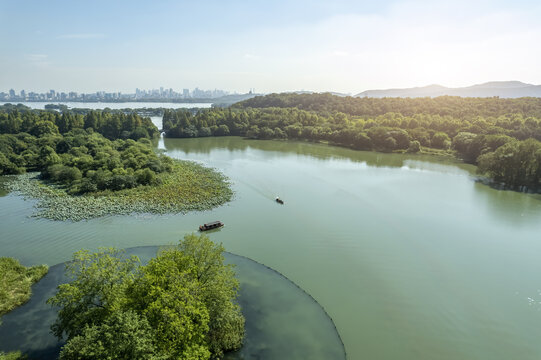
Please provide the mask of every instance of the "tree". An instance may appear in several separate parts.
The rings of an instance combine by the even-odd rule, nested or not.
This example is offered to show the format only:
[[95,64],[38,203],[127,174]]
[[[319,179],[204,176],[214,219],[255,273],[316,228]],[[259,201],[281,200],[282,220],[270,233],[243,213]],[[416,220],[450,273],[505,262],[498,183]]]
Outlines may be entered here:
[[446,133],[442,132],[436,132],[432,138],[431,143],[432,146],[436,148],[445,149],[449,148],[451,143],[449,136]]
[[420,151],[420,145],[419,141],[415,140],[413,141],[411,141],[407,151],[409,153],[416,153]]
[[214,135],[217,136],[228,136],[230,133],[230,131],[227,125],[223,124],[219,126]]
[[85,327],[81,335],[78,335],[69,340],[63,348],[60,354],[60,360],[76,360],[80,359],[93,360],[111,359],[140,360],[147,359],[151,360],[166,359],[166,357],[158,355],[154,344],[153,333],[148,321],[143,317],[132,311],[120,311],[114,313],[101,324],[89,326]]
[[381,150],[386,151],[391,151],[397,148],[397,143],[395,139],[393,137],[389,136],[384,140],[383,147]]
[[46,135],[54,135],[59,134],[59,130],[57,126],[52,122],[48,121],[37,121],[31,130],[31,134],[35,136],[40,137]]
[[61,162],[61,160],[57,153],[56,153],[52,147],[48,146],[45,146],[40,149],[40,155],[39,164],[42,169],[45,169],[50,166]]
[[208,309],[211,321],[207,340],[213,354],[220,354],[224,350],[234,350],[240,348],[244,334],[244,318],[240,311],[240,307],[235,301],[238,295],[239,282],[234,276],[233,266],[224,264],[225,259],[223,255],[224,249],[222,245],[213,243],[205,234],[199,236],[192,234],[186,236],[180,243],[176,251],[185,255],[179,263],[183,267],[191,269],[191,274],[199,284],[202,298]]
[[82,334],[85,328],[102,324],[113,313],[123,308],[127,300],[125,293],[126,288],[132,284],[139,261],[137,257],[126,258],[122,251],[114,249],[101,249],[95,253],[84,250],[75,253],[72,261],[66,264],[66,273],[73,279],[70,283],[59,285],[56,294],[46,302],[60,308],[57,319],[51,328],[54,335],[61,339],[65,333],[68,339]]
[[182,358],[189,353],[205,358],[209,355],[220,356],[225,351],[240,348],[244,334],[244,318],[236,301],[239,284],[235,278],[232,265],[224,265],[223,246],[214,243],[204,234],[199,236],[192,234],[186,236],[176,248],[165,250],[142,269],[143,276],[134,283],[132,292],[135,308],[146,313],[152,327],[158,330],[158,345],[164,352],[168,348],[171,354]]
[[467,162],[474,162],[479,154],[475,155],[471,154],[471,146],[474,140],[478,135],[473,133],[465,132],[460,132],[453,138],[452,145],[453,147],[463,159]]
[[25,355],[24,355],[19,351],[12,352],[6,353],[0,351],[0,360],[26,360],[29,358]]
[[478,172],[490,175],[496,182],[505,184],[508,187],[518,189],[526,187],[527,188],[536,190],[541,188],[541,143],[532,138],[524,141],[511,141],[500,147],[495,151],[480,155],[478,161],[479,163]]
[[239,282],[235,279],[232,265],[224,265],[223,246],[215,244],[205,235],[198,236],[193,234],[185,237],[176,247],[162,251],[145,266],[140,266],[137,257],[126,257],[122,251],[111,249],[101,249],[96,253],[81,251],[74,254],[73,261],[66,265],[66,269],[73,279],[72,283],[60,285],[56,293],[47,303],[60,307],[57,319],[52,327],[53,333],[61,339],[65,334],[68,342],[61,354],[61,359],[199,359],[203,360],[221,357],[224,351],[237,349],[241,346],[244,333],[244,320],[237,301]]
[[362,150],[371,150],[372,148],[372,142],[370,138],[364,133],[358,133],[355,137],[354,143],[353,145],[355,149]]
[[209,329],[209,313],[199,295],[199,289],[196,282],[192,281],[190,274],[191,269],[179,266],[182,262],[183,254],[173,251],[167,251],[149,262],[142,270],[142,276],[138,278],[129,291],[131,301],[130,308],[144,315],[155,332],[156,345],[160,352],[166,354],[172,358],[185,359],[209,359],[210,353],[205,342],[205,335]]

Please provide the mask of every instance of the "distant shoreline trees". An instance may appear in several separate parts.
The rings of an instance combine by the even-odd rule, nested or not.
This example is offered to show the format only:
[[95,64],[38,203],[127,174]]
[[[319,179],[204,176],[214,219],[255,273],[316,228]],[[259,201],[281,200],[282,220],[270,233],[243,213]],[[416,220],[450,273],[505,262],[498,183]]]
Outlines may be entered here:
[[[541,99],[535,98],[508,99],[490,98],[468,98],[450,97],[405,99],[401,98],[386,98],[382,99],[341,97],[325,94],[274,94],[245,100],[226,109],[206,109],[195,112],[184,110],[165,110],[163,118],[163,129],[167,136],[181,138],[234,135],[257,139],[294,139],[326,142],[358,150],[389,152],[397,151],[414,153],[426,148],[433,148],[453,153],[465,162],[479,164],[481,155],[494,152],[500,147],[512,141],[520,151],[532,151],[541,139]],[[503,183],[511,189],[525,188],[541,191],[541,181],[536,171],[529,169],[528,176],[498,176],[497,167],[512,165],[496,161],[496,157],[485,156],[479,171],[490,176],[494,181]],[[540,159],[533,155],[526,166],[530,169],[541,167]],[[533,139],[528,146],[521,144],[528,139]]]

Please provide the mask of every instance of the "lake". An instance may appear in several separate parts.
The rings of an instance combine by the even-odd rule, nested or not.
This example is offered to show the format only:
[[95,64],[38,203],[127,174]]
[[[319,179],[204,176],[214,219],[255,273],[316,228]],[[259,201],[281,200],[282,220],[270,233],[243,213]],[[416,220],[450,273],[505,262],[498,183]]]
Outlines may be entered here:
[[[197,161],[220,170],[230,177],[236,195],[231,203],[211,211],[179,215],[144,215],[109,217],[76,223],[66,223],[30,218],[33,202],[11,194],[0,198],[0,255],[17,257],[25,264],[55,264],[68,260],[73,252],[82,248],[95,249],[100,246],[126,247],[171,244],[206,221],[220,220],[227,224],[223,229],[210,235],[213,240],[223,243],[227,251],[254,259],[282,273],[314,297],[334,320],[350,359],[539,359],[541,349],[541,196],[494,189],[475,181],[475,167],[433,157],[365,152],[300,142],[246,140],[236,137],[190,139],[161,139],[157,146],[173,157]],[[286,203],[280,206],[273,200],[279,195]]]
[[[285,359],[302,360],[309,358],[315,360],[345,360],[345,350],[332,321],[319,305],[301,289],[278,273],[249,259],[225,252],[225,262],[235,264],[234,270],[240,284],[238,301],[245,317],[245,335],[242,348],[238,351],[226,353],[225,359],[230,360],[258,359],[263,360],[281,360]],[[55,294],[57,285],[70,281],[65,274],[65,262],[51,267],[47,275],[32,288],[33,295],[29,302],[2,317],[2,324],[0,328],[0,349],[6,351],[20,351],[32,359],[48,360],[57,359],[61,348],[65,344],[50,334],[50,328],[57,316],[57,311],[45,302]],[[161,250],[161,246],[144,246],[126,249],[126,255],[136,255],[144,265]]]
[[22,104],[33,109],[45,109],[45,105],[50,104],[65,105],[70,109],[74,108],[99,109],[103,109],[107,108],[112,109],[125,109],[129,108],[133,109],[152,108],[165,108],[169,109],[188,108],[210,108],[212,104],[210,103],[181,103],[159,102],[120,102],[116,103],[98,102],[60,102],[56,101],[36,102],[0,102],[0,106],[8,103],[15,104]]

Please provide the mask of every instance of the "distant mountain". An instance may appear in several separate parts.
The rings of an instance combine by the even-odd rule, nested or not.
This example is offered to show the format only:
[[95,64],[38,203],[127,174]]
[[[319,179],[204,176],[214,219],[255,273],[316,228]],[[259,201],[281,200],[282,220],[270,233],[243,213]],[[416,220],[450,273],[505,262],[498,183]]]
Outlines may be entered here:
[[423,87],[419,87],[400,89],[374,90],[368,90],[355,95],[355,97],[373,97],[377,98],[388,97],[408,97],[412,98],[419,97],[434,97],[447,95],[451,96],[470,97],[493,97],[497,96],[503,98],[536,97],[541,97],[541,85],[536,85],[528,84],[518,81],[494,81],[467,87],[455,88],[450,88],[439,85],[431,85]]
[[285,92],[283,93],[300,94],[298,95],[307,94],[326,93],[330,93],[330,94],[335,96],[344,97],[351,96],[351,94],[336,92],[318,92],[306,90],[301,90],[299,91],[295,91]]
[[330,92],[331,95],[342,97],[347,97],[352,95],[350,94],[344,93],[334,92]]
[[233,104],[234,103],[249,99],[258,96],[262,95],[263,94],[248,93],[244,94],[240,94],[226,95],[212,100],[213,106],[223,107],[226,107]]

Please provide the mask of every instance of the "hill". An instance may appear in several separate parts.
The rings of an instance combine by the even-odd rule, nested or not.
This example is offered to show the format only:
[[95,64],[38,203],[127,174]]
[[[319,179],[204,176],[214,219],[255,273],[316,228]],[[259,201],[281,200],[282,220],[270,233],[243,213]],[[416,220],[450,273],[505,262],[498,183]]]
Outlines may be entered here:
[[534,85],[525,83],[518,81],[495,81],[466,87],[454,88],[450,88],[439,85],[430,85],[423,87],[419,87],[399,89],[373,90],[366,90],[354,96],[357,97],[372,97],[376,98],[389,97],[408,97],[412,98],[421,97],[456,96],[465,97],[494,97],[509,98],[532,97],[541,97],[541,85]]

